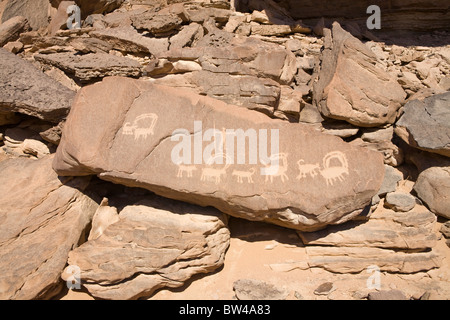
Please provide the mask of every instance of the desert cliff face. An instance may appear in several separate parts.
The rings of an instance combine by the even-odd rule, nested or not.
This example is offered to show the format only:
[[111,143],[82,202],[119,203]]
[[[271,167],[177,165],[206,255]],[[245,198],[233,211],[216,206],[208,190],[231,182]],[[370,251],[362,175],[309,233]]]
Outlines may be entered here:
[[450,299],[450,35],[449,1],[385,1],[380,6],[380,29],[367,28],[369,1],[341,1],[335,6],[326,1],[166,1],[162,0],[38,1],[1,0],[0,5],[0,267],[0,299],[256,299]]

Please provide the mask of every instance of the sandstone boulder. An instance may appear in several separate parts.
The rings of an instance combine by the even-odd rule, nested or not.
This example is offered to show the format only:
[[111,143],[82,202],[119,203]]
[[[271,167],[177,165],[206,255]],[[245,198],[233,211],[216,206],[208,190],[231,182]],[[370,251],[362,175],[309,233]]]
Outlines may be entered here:
[[414,186],[414,190],[416,191],[419,198],[425,202],[432,212],[433,212],[450,220],[450,167],[432,167],[422,172],[421,172]]
[[5,8],[1,17],[1,20],[3,23],[14,17],[20,16],[26,18],[28,21],[30,26],[33,30],[37,30],[44,27],[47,27],[49,22],[49,14],[50,4],[48,0],[7,0]]
[[392,76],[386,72],[384,67],[379,62],[376,55],[361,42],[346,31],[342,29],[338,23],[334,23],[332,30],[325,29],[325,40],[318,80],[315,84],[313,94],[315,103],[323,115],[327,117],[346,121],[358,126],[367,127],[374,127],[389,123],[393,123],[396,119],[397,110],[401,107],[406,95],[402,88]]
[[100,79],[107,76],[125,76],[136,77],[141,74],[141,65],[137,61],[124,57],[101,53],[92,53],[84,55],[74,55],[71,53],[55,53],[51,54],[38,54],[34,56],[35,60],[47,64],[54,66],[73,76],[80,81],[86,82]]
[[419,100],[414,100],[407,103],[404,107],[404,113],[396,125],[395,133],[411,146],[427,151],[440,154],[445,156],[450,157],[450,91],[442,94],[437,94],[424,99],[423,101]]
[[32,64],[0,48],[0,108],[2,111],[17,112],[33,116],[47,121],[58,122],[64,118],[67,114],[75,93],[35,68]]
[[380,155],[371,151],[349,146],[339,138],[315,132],[306,126],[273,120],[262,114],[234,106],[184,90],[155,85],[146,81],[117,77],[110,77],[95,85],[84,87],[79,92],[66,125],[53,167],[61,175],[89,175],[96,174],[102,179],[129,186],[145,188],[163,196],[203,205],[211,205],[226,213],[252,220],[266,221],[296,229],[308,230],[321,228],[328,224],[341,223],[358,214],[370,201],[380,188],[384,174],[383,162]]
[[28,21],[26,18],[19,16],[10,19],[0,25],[0,48],[6,44],[11,41],[14,41],[18,39],[21,32],[28,31],[29,28]]
[[178,287],[195,274],[211,272],[223,264],[226,250],[229,244],[229,233],[224,215],[212,208],[204,208],[164,199],[155,198],[132,206],[127,206],[120,212],[118,221],[108,226],[97,239],[88,241],[70,253],[68,263],[81,269],[81,283],[93,296],[105,299],[134,299],[150,295],[159,288],[166,287],[174,288]]
[[98,206],[92,199],[80,192],[86,188],[89,182],[89,178],[58,178],[51,166],[54,156],[48,156],[42,159],[34,160],[21,158],[2,161],[0,165],[1,174],[0,183],[0,267],[2,271],[0,275],[0,299],[18,299],[23,300],[48,298],[57,293],[61,286],[60,275],[66,264],[69,251],[78,244],[83,232],[90,222],[93,214]]

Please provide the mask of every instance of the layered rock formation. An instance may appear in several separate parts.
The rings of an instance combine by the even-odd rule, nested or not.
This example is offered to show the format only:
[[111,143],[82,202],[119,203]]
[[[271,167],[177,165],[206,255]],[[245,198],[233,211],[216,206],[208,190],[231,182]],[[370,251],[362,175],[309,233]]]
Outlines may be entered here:
[[[212,0],[188,1],[142,0],[63,1],[59,0],[20,1],[1,0],[0,5],[0,157],[0,297],[7,299],[49,299],[65,288],[62,294],[77,298],[85,294],[102,299],[172,298],[245,299],[374,299],[384,298],[433,299],[450,297],[449,250],[449,173],[448,92],[450,88],[450,51],[448,47],[448,4],[441,2],[398,1],[381,4],[382,30],[366,30],[368,3],[309,1],[242,1]],[[68,7],[75,4],[81,7],[81,29],[67,30]]]
[[78,245],[79,241],[84,241],[82,236],[98,206],[91,198],[83,193],[89,182],[89,178],[71,178],[59,179],[51,167],[53,156],[48,156],[40,160],[24,159],[11,159],[0,162],[1,175],[0,220],[0,264],[2,272],[0,276],[0,299],[16,299],[21,300],[50,298],[62,289],[60,275],[66,264],[69,252]]

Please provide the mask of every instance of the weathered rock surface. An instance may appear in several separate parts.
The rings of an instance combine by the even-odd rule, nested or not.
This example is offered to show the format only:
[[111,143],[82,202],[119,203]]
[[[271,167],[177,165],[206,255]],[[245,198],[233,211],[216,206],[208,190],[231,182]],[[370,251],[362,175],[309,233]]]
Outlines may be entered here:
[[141,74],[141,65],[136,61],[128,58],[102,53],[92,53],[85,55],[75,55],[72,53],[54,53],[52,54],[38,54],[34,57],[37,61],[54,66],[77,78],[78,80],[86,82],[100,79],[107,76],[125,76],[136,77]]
[[56,293],[61,287],[60,275],[66,264],[69,251],[78,244],[84,230],[89,223],[98,205],[89,197],[80,192],[90,183],[88,178],[59,178],[51,167],[53,156],[48,156],[40,160],[20,159],[5,160],[0,163],[1,176],[0,177],[0,267],[2,271],[0,275],[0,299],[18,299],[23,300],[49,298]]
[[[100,178],[129,186],[141,187],[167,197],[215,207],[223,212],[253,220],[265,221],[301,230],[311,230],[320,228],[328,224],[341,223],[361,212],[381,186],[384,174],[381,156],[367,150],[352,147],[335,137],[315,132],[306,126],[273,120],[262,114],[230,105],[186,91],[152,84],[148,82],[111,76],[100,83],[83,88],[78,94],[64,131],[54,164],[55,170],[62,175],[84,175],[97,174]],[[203,154],[202,130],[218,128],[216,135],[229,128],[233,143],[250,134],[251,144],[243,146],[237,157],[231,146],[220,151],[219,145],[214,157],[211,142]],[[269,133],[272,141],[270,154],[258,156],[255,150],[268,147]],[[191,155],[192,137],[195,139],[194,161]],[[183,151],[179,139],[190,145]],[[96,131],[82,129],[96,127]],[[276,142],[277,131],[280,142]],[[256,131],[260,133],[259,143]]]
[[[267,114],[272,115],[279,104],[281,89],[280,84],[291,84],[297,70],[295,56],[283,47],[278,45],[251,38],[235,38],[229,40],[226,46],[215,47],[199,41],[194,48],[183,48],[171,46],[171,50],[160,55],[160,61],[166,60],[170,62],[195,61],[200,65],[202,70],[193,72],[183,78],[185,82],[185,87],[192,87],[197,92],[225,102],[261,111]],[[170,85],[170,80],[162,78],[155,82]],[[213,27],[213,32],[218,32]]]
[[47,121],[58,122],[66,116],[70,108],[71,102],[76,93],[63,86],[43,73],[28,62],[0,48],[0,109],[4,111],[13,112],[17,112],[33,116]]
[[414,208],[415,204],[416,204],[415,199],[411,194],[404,193],[400,192],[391,192],[386,195],[385,202],[385,207],[392,209],[395,211],[407,212]]
[[154,199],[132,206],[127,206],[120,212],[118,221],[108,226],[98,238],[87,242],[69,253],[68,264],[80,266],[82,283],[93,296],[105,299],[136,299],[143,296],[150,296],[156,289],[164,287],[179,287],[194,274],[211,272],[223,264],[225,252],[229,244],[229,232],[226,226],[226,220],[224,215],[212,208],[203,208],[187,204],[164,199]]
[[132,23],[135,28],[139,30],[147,30],[152,34],[156,36],[169,34],[173,31],[178,30],[183,22],[183,20],[178,16],[174,14],[166,14],[166,15],[150,12],[145,13],[131,17]]
[[273,285],[262,281],[250,279],[241,279],[233,282],[233,289],[238,300],[285,300],[289,293],[286,290],[280,289]]
[[399,136],[410,145],[420,149],[450,157],[450,92],[434,95],[423,100],[414,100],[407,103],[404,107],[404,113],[396,125],[395,132]]
[[387,291],[380,291],[370,292],[368,296],[368,300],[408,300],[404,293],[398,290],[391,290]]
[[308,255],[308,263],[310,267],[319,267],[331,272],[340,273],[358,273],[365,270],[369,267],[374,265],[379,267],[380,271],[384,271],[396,273],[414,273],[440,267],[442,263],[442,258],[434,252],[421,252],[412,254],[388,249],[353,247],[311,247],[305,248]]
[[20,16],[14,17],[0,24],[0,48],[6,44],[11,41],[14,41],[18,39],[21,32],[28,31],[29,28],[28,21],[26,18]]
[[[342,29],[338,23],[334,23],[332,30],[326,29],[324,47],[318,81],[314,86],[314,100],[322,114],[327,117],[346,121],[358,126],[367,127],[374,127],[389,123],[393,123],[396,119],[397,112],[406,96],[406,94],[394,78],[386,72],[384,67],[380,64],[375,54],[361,42],[346,31]],[[383,95],[378,94],[383,91]]]
[[372,247],[402,250],[424,250],[435,247],[437,239],[434,229],[436,218],[432,213],[423,208],[422,211],[418,209],[407,213],[389,211],[373,213],[368,221],[350,221],[338,226],[330,226],[323,230],[314,232],[301,232],[299,234],[303,242],[308,245],[326,245],[340,247]]
[[10,19],[14,17],[20,16],[24,17],[28,20],[29,24],[33,30],[37,30],[40,28],[48,26],[49,20],[49,14],[50,4],[48,0],[7,0],[5,8],[1,17],[1,20],[3,23]]
[[111,44],[115,49],[123,52],[140,53],[149,53],[155,56],[167,51],[169,46],[169,41],[165,38],[152,38],[140,35],[132,26],[125,26],[124,27],[112,28],[97,30],[90,32],[90,36],[103,40]]
[[414,186],[414,190],[416,191],[419,198],[425,202],[432,212],[433,212],[450,220],[450,167],[432,167],[422,172],[421,172]]

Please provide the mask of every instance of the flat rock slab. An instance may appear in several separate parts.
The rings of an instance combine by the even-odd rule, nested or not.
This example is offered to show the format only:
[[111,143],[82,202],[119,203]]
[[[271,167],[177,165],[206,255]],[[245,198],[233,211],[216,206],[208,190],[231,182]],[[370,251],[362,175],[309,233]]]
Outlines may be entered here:
[[272,284],[267,283],[263,281],[250,279],[241,279],[233,282],[233,289],[235,293],[238,300],[284,300],[288,296],[289,292],[283,289],[278,288]]
[[314,86],[314,100],[322,114],[327,117],[346,121],[357,126],[368,127],[374,127],[389,123],[395,123],[397,111],[407,96],[394,77],[387,73],[373,52],[360,41],[342,28],[336,21],[331,30],[325,29],[324,47],[318,81]]
[[308,258],[307,262],[310,268],[322,268],[328,271],[336,273],[358,273],[369,269],[375,265],[381,271],[396,273],[415,273],[423,271],[427,271],[435,268],[439,268],[442,264],[442,257],[433,251],[425,252],[409,253],[387,249],[375,248],[353,247],[318,247],[312,246],[306,248]]
[[8,112],[17,112],[32,116],[48,121],[58,123],[66,116],[70,108],[75,92],[62,85],[45,74],[36,68],[30,63],[5,50],[0,47],[0,110]]
[[60,290],[62,283],[60,276],[66,264],[69,252],[77,245],[83,232],[90,222],[93,214],[99,205],[80,191],[86,188],[89,182],[88,178],[59,178],[52,168],[53,156],[48,156],[39,160],[34,160],[22,158],[6,160],[0,163],[0,236],[0,299],[17,299],[24,300],[49,298]]
[[350,221],[344,224],[337,226],[330,226],[326,229],[315,232],[304,232],[298,233],[305,245],[326,245],[338,247],[369,247],[386,248],[400,250],[426,250],[435,246],[437,239],[434,229],[436,222],[436,218],[434,214],[423,208],[424,212],[417,209],[408,213],[388,211],[378,212],[373,213],[368,221]]
[[29,27],[28,21],[26,18],[19,16],[12,18],[5,22],[0,25],[0,48],[9,42],[17,40],[19,38],[19,34],[24,31],[28,31]]
[[445,156],[450,157],[450,91],[442,94],[437,94],[424,99],[423,101],[419,100],[414,100],[407,103],[404,107],[404,113],[396,125],[395,131],[405,142],[414,147],[427,151],[440,154]]
[[167,199],[153,199],[131,206],[127,206],[120,212],[118,221],[108,226],[97,239],[88,241],[69,254],[69,266],[79,266],[82,284],[93,296],[105,299],[136,299],[143,296],[148,296],[161,287],[178,287],[195,274],[211,272],[223,264],[226,250],[228,248],[230,235],[225,223],[225,215],[212,208],[204,208]]
[[[116,77],[111,77],[80,90],[67,121],[54,163],[54,169],[63,176],[96,174],[102,179],[129,186],[145,188],[166,197],[206,206],[213,206],[226,213],[251,220],[265,221],[300,230],[314,230],[328,225],[341,223],[360,213],[380,188],[384,175],[383,159],[378,153],[348,145],[339,138],[317,132],[305,125],[288,123],[272,119],[260,113],[245,109],[187,91],[153,84],[147,81]],[[216,141],[210,142],[214,134]]]
[[79,80],[86,82],[99,79],[108,76],[123,76],[136,77],[141,74],[141,66],[137,61],[124,57],[116,56],[104,53],[94,53],[83,55],[75,55],[72,53],[55,53],[51,54],[38,54],[34,56],[35,60],[54,66],[72,75]]

